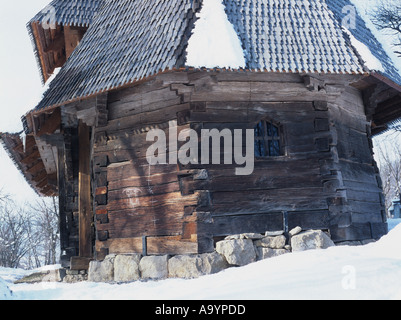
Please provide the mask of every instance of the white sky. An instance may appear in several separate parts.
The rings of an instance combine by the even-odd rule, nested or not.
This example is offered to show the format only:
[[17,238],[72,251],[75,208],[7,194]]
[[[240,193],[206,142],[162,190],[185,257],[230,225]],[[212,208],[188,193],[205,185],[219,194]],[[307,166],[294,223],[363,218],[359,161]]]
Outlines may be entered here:
[[[18,132],[22,130],[21,117],[28,111],[34,108],[36,104],[40,99],[42,90],[41,82],[31,43],[26,27],[26,23],[38,12],[50,2],[50,0],[16,0],[12,1],[0,1],[0,113],[0,132]],[[29,201],[37,199],[36,195],[16,168],[7,155],[2,147],[0,147],[0,188],[5,192],[14,196],[18,202]]]
[[[37,66],[32,47],[25,24],[38,12],[48,4],[51,0],[15,0],[13,1],[0,1],[0,109],[1,113],[0,120],[0,132],[18,132],[22,130],[22,125],[20,120],[22,115],[34,108],[39,101],[43,90],[41,83]],[[1,146],[0,146],[0,189],[7,193],[14,195],[17,201],[30,201],[38,198],[15,167]],[[378,0],[359,0],[368,8],[378,2]]]

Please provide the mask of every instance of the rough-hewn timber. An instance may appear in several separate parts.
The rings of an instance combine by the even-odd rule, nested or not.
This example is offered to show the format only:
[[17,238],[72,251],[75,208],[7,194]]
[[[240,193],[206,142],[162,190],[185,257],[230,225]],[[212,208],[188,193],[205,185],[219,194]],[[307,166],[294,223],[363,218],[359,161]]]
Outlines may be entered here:
[[[148,254],[202,253],[212,251],[215,238],[236,233],[275,231],[300,225],[306,229],[328,229],[336,241],[357,240],[377,238],[386,232],[382,192],[377,168],[373,158],[370,125],[366,117],[362,93],[348,84],[358,78],[330,76],[318,79],[291,74],[216,72],[192,72],[188,71],[162,74],[136,86],[117,91],[67,107],[62,121],[74,123],[68,116],[79,110],[79,119],[92,127],[92,196],[94,200],[94,218],[96,237],[95,249],[98,260],[110,253],[141,253],[146,249]],[[179,133],[190,128],[198,132],[202,129],[253,129],[261,119],[269,119],[280,125],[283,139],[283,155],[278,157],[256,159],[254,173],[248,176],[235,176],[236,165],[169,164],[152,166],[147,162],[146,151],[153,142],[146,142],[146,136],[150,129],[163,129],[168,140],[171,126]],[[170,153],[177,150],[167,150],[167,160]]]

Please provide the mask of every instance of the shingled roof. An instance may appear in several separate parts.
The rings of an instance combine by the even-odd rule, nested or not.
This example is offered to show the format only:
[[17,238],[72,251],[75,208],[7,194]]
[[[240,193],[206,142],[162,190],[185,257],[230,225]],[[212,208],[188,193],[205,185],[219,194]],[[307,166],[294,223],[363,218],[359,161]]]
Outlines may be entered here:
[[20,133],[12,134],[0,132],[0,143],[4,148],[10,158],[29,184],[36,192],[39,195],[48,197],[57,195],[57,173],[48,173],[40,156],[39,150],[34,137],[32,136],[26,136],[24,140],[20,135]]
[[[31,19],[29,23],[35,22],[44,23],[50,23],[54,22],[63,25],[70,25],[79,27],[84,26],[89,27],[90,24],[100,5],[103,0],[54,0],[40,12]],[[54,17],[52,16],[54,13]]]
[[363,73],[364,69],[344,37],[341,26],[323,1],[307,1],[285,0],[280,1],[258,0],[254,1],[224,0],[228,17],[241,39],[245,52],[248,69],[266,70],[276,72],[309,72],[338,73]]
[[[60,105],[123,86],[166,70],[185,67],[187,43],[194,26],[195,14],[200,8],[197,0],[162,0],[155,2],[148,0],[137,1],[129,0],[103,0],[103,5],[99,7],[98,14],[81,43],[56,77],[36,110]],[[328,0],[324,2],[315,0],[223,0],[228,18],[233,25],[242,42],[247,63],[247,68],[269,72],[334,73],[362,74],[369,71],[342,28],[341,21],[344,16],[341,9],[346,5],[352,5],[349,0]],[[385,68],[384,75],[401,86],[401,78],[382,46],[367,27],[362,18],[357,15],[357,29],[351,31],[357,39],[367,45]],[[83,17],[88,17],[85,21],[89,22],[90,17],[83,12],[74,20],[75,13],[60,15],[60,21],[78,21]],[[95,1],[74,1],[81,3],[82,8],[96,8]]]
[[[349,30],[357,40],[366,45],[369,49],[372,55],[376,57],[381,63],[384,69],[385,70],[374,70],[378,73],[381,74],[395,83],[401,86],[401,71],[396,68],[392,59],[389,55],[391,52],[386,51],[383,45],[368,26],[368,22],[364,20],[358,12],[358,13],[355,17],[355,27]],[[328,7],[333,13],[337,21],[341,22],[344,17],[343,9],[347,6],[353,6],[353,2],[349,0],[326,0]]]
[[54,0],[31,19],[27,25],[28,32],[32,42],[37,63],[39,67],[43,84],[47,81],[55,67],[55,58],[52,53],[44,52],[44,47],[51,44],[64,25],[67,26],[87,28],[89,27],[103,0]]
[[187,42],[192,30],[195,17],[195,11],[198,7],[197,2],[193,0],[161,0],[156,2],[148,0],[137,1],[129,0],[104,0],[104,4],[99,11],[99,13],[82,41],[50,86],[50,90],[45,95],[37,109],[61,104],[74,99],[86,97],[97,93],[115,88],[165,70],[183,66],[185,61],[185,51]]

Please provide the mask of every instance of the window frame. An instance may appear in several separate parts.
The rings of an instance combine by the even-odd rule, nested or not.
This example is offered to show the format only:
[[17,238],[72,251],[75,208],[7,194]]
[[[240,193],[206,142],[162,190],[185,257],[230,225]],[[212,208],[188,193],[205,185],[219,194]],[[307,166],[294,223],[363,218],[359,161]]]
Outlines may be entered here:
[[[264,145],[266,152],[267,150],[268,155],[258,156],[257,157],[255,149],[255,158],[263,160],[266,159],[274,159],[285,156],[285,149],[284,145],[285,145],[283,125],[279,123],[268,118],[263,118],[254,124],[254,131],[260,123],[263,123],[263,128],[264,136],[256,136],[255,132],[254,142],[258,141],[262,141]],[[279,141],[279,155],[275,156],[270,155],[270,151],[269,144],[272,141]],[[268,136],[268,124],[276,128],[279,136]]]

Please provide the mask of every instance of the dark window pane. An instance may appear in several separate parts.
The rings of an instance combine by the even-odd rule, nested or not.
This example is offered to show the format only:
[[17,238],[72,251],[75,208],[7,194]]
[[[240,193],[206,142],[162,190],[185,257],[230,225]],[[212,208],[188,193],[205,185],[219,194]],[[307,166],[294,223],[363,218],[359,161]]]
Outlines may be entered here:
[[255,156],[258,157],[264,157],[268,156],[267,150],[266,149],[265,144],[263,140],[255,140]]
[[262,157],[260,142],[262,141],[256,140],[255,141],[255,156],[258,157]]
[[267,135],[268,137],[272,137],[273,135],[273,125],[271,123],[267,122],[266,121]]
[[256,125],[255,130],[255,157],[275,157],[280,156],[280,135],[279,128],[271,123],[266,121],[261,121]]
[[280,156],[280,145],[278,140],[273,140],[269,141],[269,155],[272,157],[276,157]]
[[279,137],[279,131],[278,127],[274,126],[272,126],[272,136],[275,137]]
[[264,137],[264,126],[263,121],[259,123],[258,124],[255,128],[255,137]]

